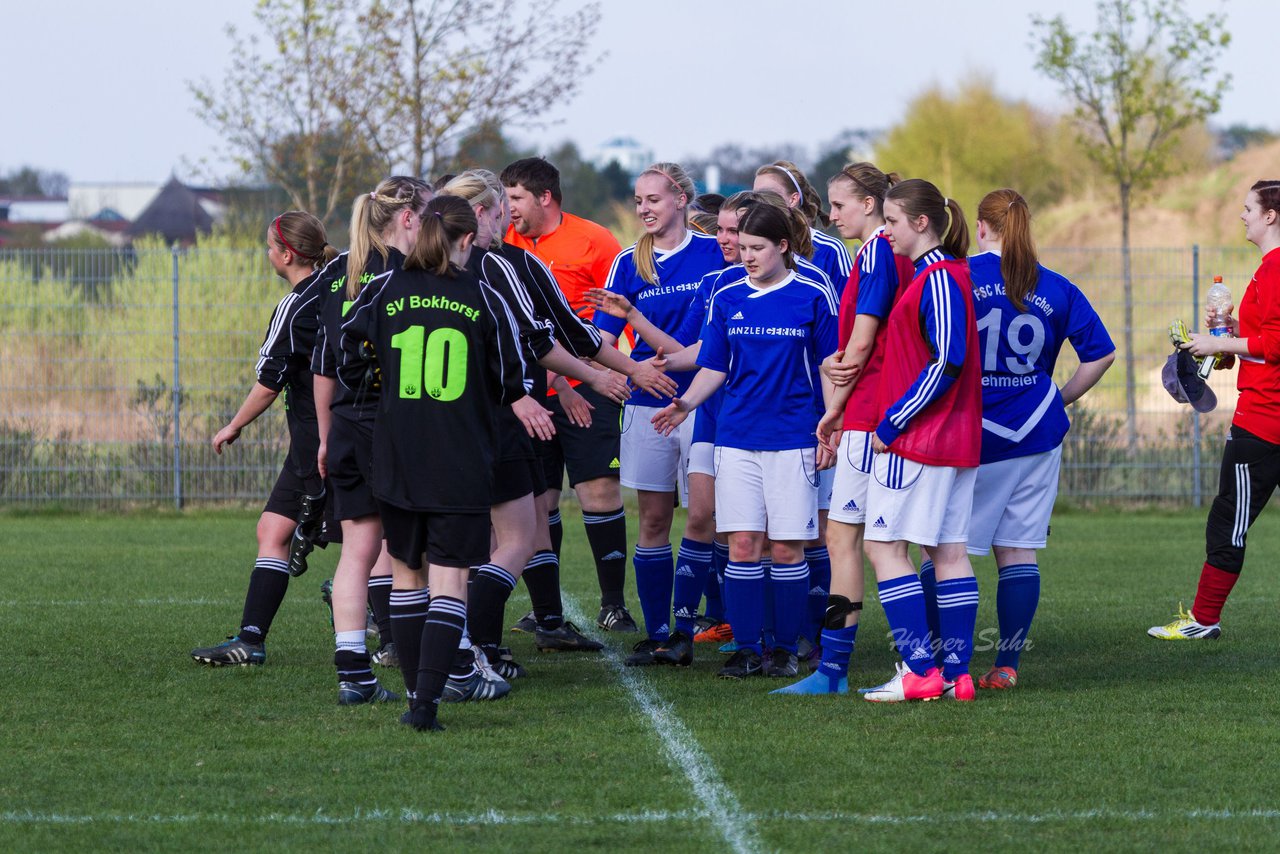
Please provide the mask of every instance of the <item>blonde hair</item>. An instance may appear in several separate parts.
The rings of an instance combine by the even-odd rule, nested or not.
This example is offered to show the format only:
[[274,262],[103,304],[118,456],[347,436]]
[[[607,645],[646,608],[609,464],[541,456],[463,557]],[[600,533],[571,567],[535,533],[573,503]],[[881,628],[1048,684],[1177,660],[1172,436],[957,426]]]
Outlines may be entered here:
[[454,177],[438,190],[441,195],[458,196],[472,205],[488,209],[501,202],[501,197],[492,185],[483,177],[472,170],[468,170]]
[[346,294],[350,301],[358,296],[363,285],[362,279],[371,251],[376,251],[385,263],[389,256],[382,234],[399,212],[407,208],[416,214],[432,197],[432,191],[426,182],[408,176],[394,176],[381,181],[373,192],[359,195],[353,205],[347,266]]
[[809,225],[827,225],[829,221],[822,209],[821,197],[800,169],[792,161],[778,160],[757,169],[756,177],[767,174],[777,177],[785,188],[794,188],[801,197],[798,207]]
[[[684,221],[687,227],[687,204],[696,198],[696,189],[692,180],[678,163],[661,162],[650,165],[637,178],[650,174],[660,175],[670,183],[673,195],[677,198],[682,195],[686,198],[686,204]],[[646,232],[637,241],[633,257],[637,272],[641,279],[650,284],[657,284],[657,278],[653,235]]]

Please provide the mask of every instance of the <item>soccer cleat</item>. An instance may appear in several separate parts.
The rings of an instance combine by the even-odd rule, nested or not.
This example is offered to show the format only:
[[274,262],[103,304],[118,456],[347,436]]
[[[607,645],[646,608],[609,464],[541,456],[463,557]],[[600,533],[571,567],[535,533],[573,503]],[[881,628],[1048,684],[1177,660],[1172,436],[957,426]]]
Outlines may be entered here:
[[695,621],[695,636],[705,630],[721,621],[712,618],[705,615],[698,615]]
[[822,653],[821,647],[815,644],[807,638],[802,636],[797,642],[797,657],[802,668],[810,673],[816,671],[820,665]]
[[1017,671],[1010,667],[994,667],[978,680],[978,687],[984,689],[1005,690],[1014,688],[1017,683]]
[[469,675],[465,677],[450,676],[445,685],[441,698],[442,702],[454,703],[472,701],[498,700],[507,696],[511,690],[510,683],[498,676],[496,680],[490,678],[478,667]]
[[723,655],[731,655],[738,651],[739,646],[735,640],[731,639],[719,647],[718,646],[717,653]]
[[331,629],[334,629],[334,618],[332,597],[333,583],[332,579],[328,579],[321,584],[320,589],[322,600],[329,612],[330,617]]
[[[898,675],[904,674],[911,671],[904,662],[900,660],[895,663],[895,674]],[[860,694],[864,694],[876,690],[876,687],[857,688],[857,692]]]
[[415,707],[401,717],[401,722],[411,726],[418,731],[444,731],[445,727],[438,721],[433,709],[425,707]]
[[722,621],[714,623],[699,631],[694,636],[694,643],[722,643],[732,640],[732,627],[726,622]]
[[769,677],[782,678],[793,678],[797,676],[799,671],[798,658],[796,654],[782,647],[775,647],[771,652],[769,661],[764,667],[764,674]]
[[371,659],[372,663],[385,667],[392,668],[399,668],[399,658],[393,641],[372,654]]
[[513,625],[509,630],[512,633],[534,634],[537,627],[537,622],[534,612],[530,611]]
[[603,606],[597,618],[597,626],[602,630],[621,633],[633,633],[638,632],[638,627],[627,609],[619,604],[611,606]]
[[977,699],[973,681],[969,674],[962,674],[955,680],[943,680],[943,688],[942,699],[966,702],[971,702]]
[[231,636],[224,643],[210,647],[193,649],[190,656],[197,661],[212,666],[228,666],[232,665],[247,666],[264,664],[266,656],[263,643],[252,644],[243,641],[237,636]]
[[732,679],[740,679],[763,675],[763,663],[760,655],[748,647],[737,650],[730,658],[723,668],[717,674],[719,678]]
[[538,627],[535,632],[535,648],[541,652],[550,652],[573,651],[593,652],[603,649],[602,643],[589,638],[582,634],[572,622],[565,620],[559,628],[551,630]]
[[625,666],[632,667],[653,665],[667,663],[657,658],[656,653],[666,641],[647,638],[633,645],[633,651],[624,661]]
[[1220,624],[1205,625],[1197,621],[1192,613],[1184,610],[1180,603],[1178,618],[1163,626],[1154,626],[1148,629],[1148,635],[1162,640],[1182,640],[1215,639],[1219,638],[1221,634]]
[[848,681],[845,676],[833,683],[830,677],[818,670],[797,682],[779,689],[772,690],[770,694],[800,695],[844,694],[848,693]]
[[676,631],[654,651],[653,656],[657,663],[668,664],[681,667],[687,667],[693,664],[693,642],[689,635],[680,631]]
[[387,702],[398,702],[402,697],[388,690],[375,681],[371,684],[365,685],[353,682],[339,682],[338,705],[354,705]]
[[374,640],[379,638],[380,634],[378,626],[371,609],[367,611],[366,626],[366,635],[367,639]]
[[487,646],[482,649],[491,668],[500,676],[508,681],[527,676],[527,672],[525,668],[514,660],[511,649],[507,647]]
[[917,700],[922,701],[936,700],[943,695],[944,683],[940,672],[936,667],[930,669],[924,676],[918,675],[909,669],[901,670],[888,682],[864,692],[863,699],[874,702],[900,702]]

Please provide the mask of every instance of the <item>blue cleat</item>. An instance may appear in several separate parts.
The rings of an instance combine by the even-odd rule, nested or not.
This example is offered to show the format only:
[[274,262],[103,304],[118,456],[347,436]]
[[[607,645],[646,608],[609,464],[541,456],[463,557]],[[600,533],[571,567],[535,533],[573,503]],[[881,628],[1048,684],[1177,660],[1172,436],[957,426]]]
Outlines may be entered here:
[[813,673],[797,682],[779,689],[773,690],[770,694],[805,695],[845,694],[849,691],[847,677],[843,677],[833,683],[830,677],[819,671]]
[[732,639],[718,648],[717,652],[722,655],[731,655],[738,651],[739,647],[735,640]]

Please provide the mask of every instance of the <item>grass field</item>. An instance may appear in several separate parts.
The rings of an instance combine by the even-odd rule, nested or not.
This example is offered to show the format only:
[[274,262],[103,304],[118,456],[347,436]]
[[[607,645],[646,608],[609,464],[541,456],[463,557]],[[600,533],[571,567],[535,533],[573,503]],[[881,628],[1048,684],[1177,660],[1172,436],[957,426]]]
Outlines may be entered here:
[[[292,588],[267,644],[264,668],[207,670],[186,655],[234,630],[254,552],[252,515],[235,513],[165,516],[0,516],[4,547],[0,616],[7,627],[0,741],[0,850],[571,850],[1148,850],[1275,850],[1280,821],[1274,678],[1280,515],[1272,508],[1251,533],[1251,561],[1227,609],[1221,641],[1177,644],[1149,640],[1144,629],[1171,616],[1181,596],[1189,606],[1202,553],[1203,512],[1067,512],[1056,518],[1044,566],[1044,596],[1015,692],[980,692],[978,703],[877,706],[852,697],[769,697],[772,679],[729,684],[712,678],[720,657],[705,647],[692,670],[622,668],[623,638],[607,636],[608,655],[538,655],[525,635],[511,643],[530,673],[504,702],[444,707],[445,734],[418,734],[399,725],[400,706],[338,708],[328,617],[316,591],[336,561],[331,549]],[[567,609],[583,627],[594,614],[594,581],[577,516],[567,511],[565,577]],[[862,685],[883,682],[893,667],[882,610],[869,595],[850,682]],[[974,673],[985,671],[995,653],[982,650],[982,632],[994,626],[994,570],[989,560],[978,564],[983,596]],[[507,612],[512,620],[528,607],[521,587]],[[398,673],[381,670],[385,683],[399,689]]]

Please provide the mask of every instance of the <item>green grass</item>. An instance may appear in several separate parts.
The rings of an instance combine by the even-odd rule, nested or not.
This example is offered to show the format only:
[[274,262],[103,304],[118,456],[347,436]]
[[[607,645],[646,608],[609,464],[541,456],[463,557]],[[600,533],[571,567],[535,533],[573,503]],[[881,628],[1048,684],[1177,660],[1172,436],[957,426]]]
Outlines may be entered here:
[[[1060,513],[1044,561],[1044,597],[1015,692],[981,693],[977,703],[878,707],[851,697],[789,698],[767,696],[773,682],[723,683],[712,678],[720,658],[703,646],[692,670],[620,671],[616,656],[538,655],[525,636],[511,636],[515,652],[531,671],[505,702],[444,708],[444,734],[415,734],[398,724],[400,707],[337,708],[328,619],[316,591],[337,557],[330,549],[294,584],[269,639],[267,667],[207,671],[186,658],[189,648],[218,640],[235,626],[254,553],[252,515],[237,513],[146,516],[0,515],[5,551],[0,613],[7,627],[0,760],[0,850],[497,850],[606,849],[731,850],[725,827],[749,850],[1049,848],[1058,850],[1192,848],[1272,849],[1280,820],[1280,772],[1273,761],[1275,612],[1280,525],[1273,509],[1254,527],[1249,565],[1228,607],[1222,641],[1179,644],[1150,641],[1143,630],[1170,617],[1180,597],[1190,603],[1202,551],[1203,511]],[[893,666],[882,612],[869,595],[851,683],[882,682]],[[566,512],[566,594],[580,613],[594,614],[594,579],[576,514]],[[648,698],[720,796],[718,821],[636,701]],[[994,626],[994,569],[987,559],[978,565],[983,594],[978,631]],[[511,621],[528,607],[521,587],[507,611]],[[979,651],[973,671],[984,672],[994,653]]]

